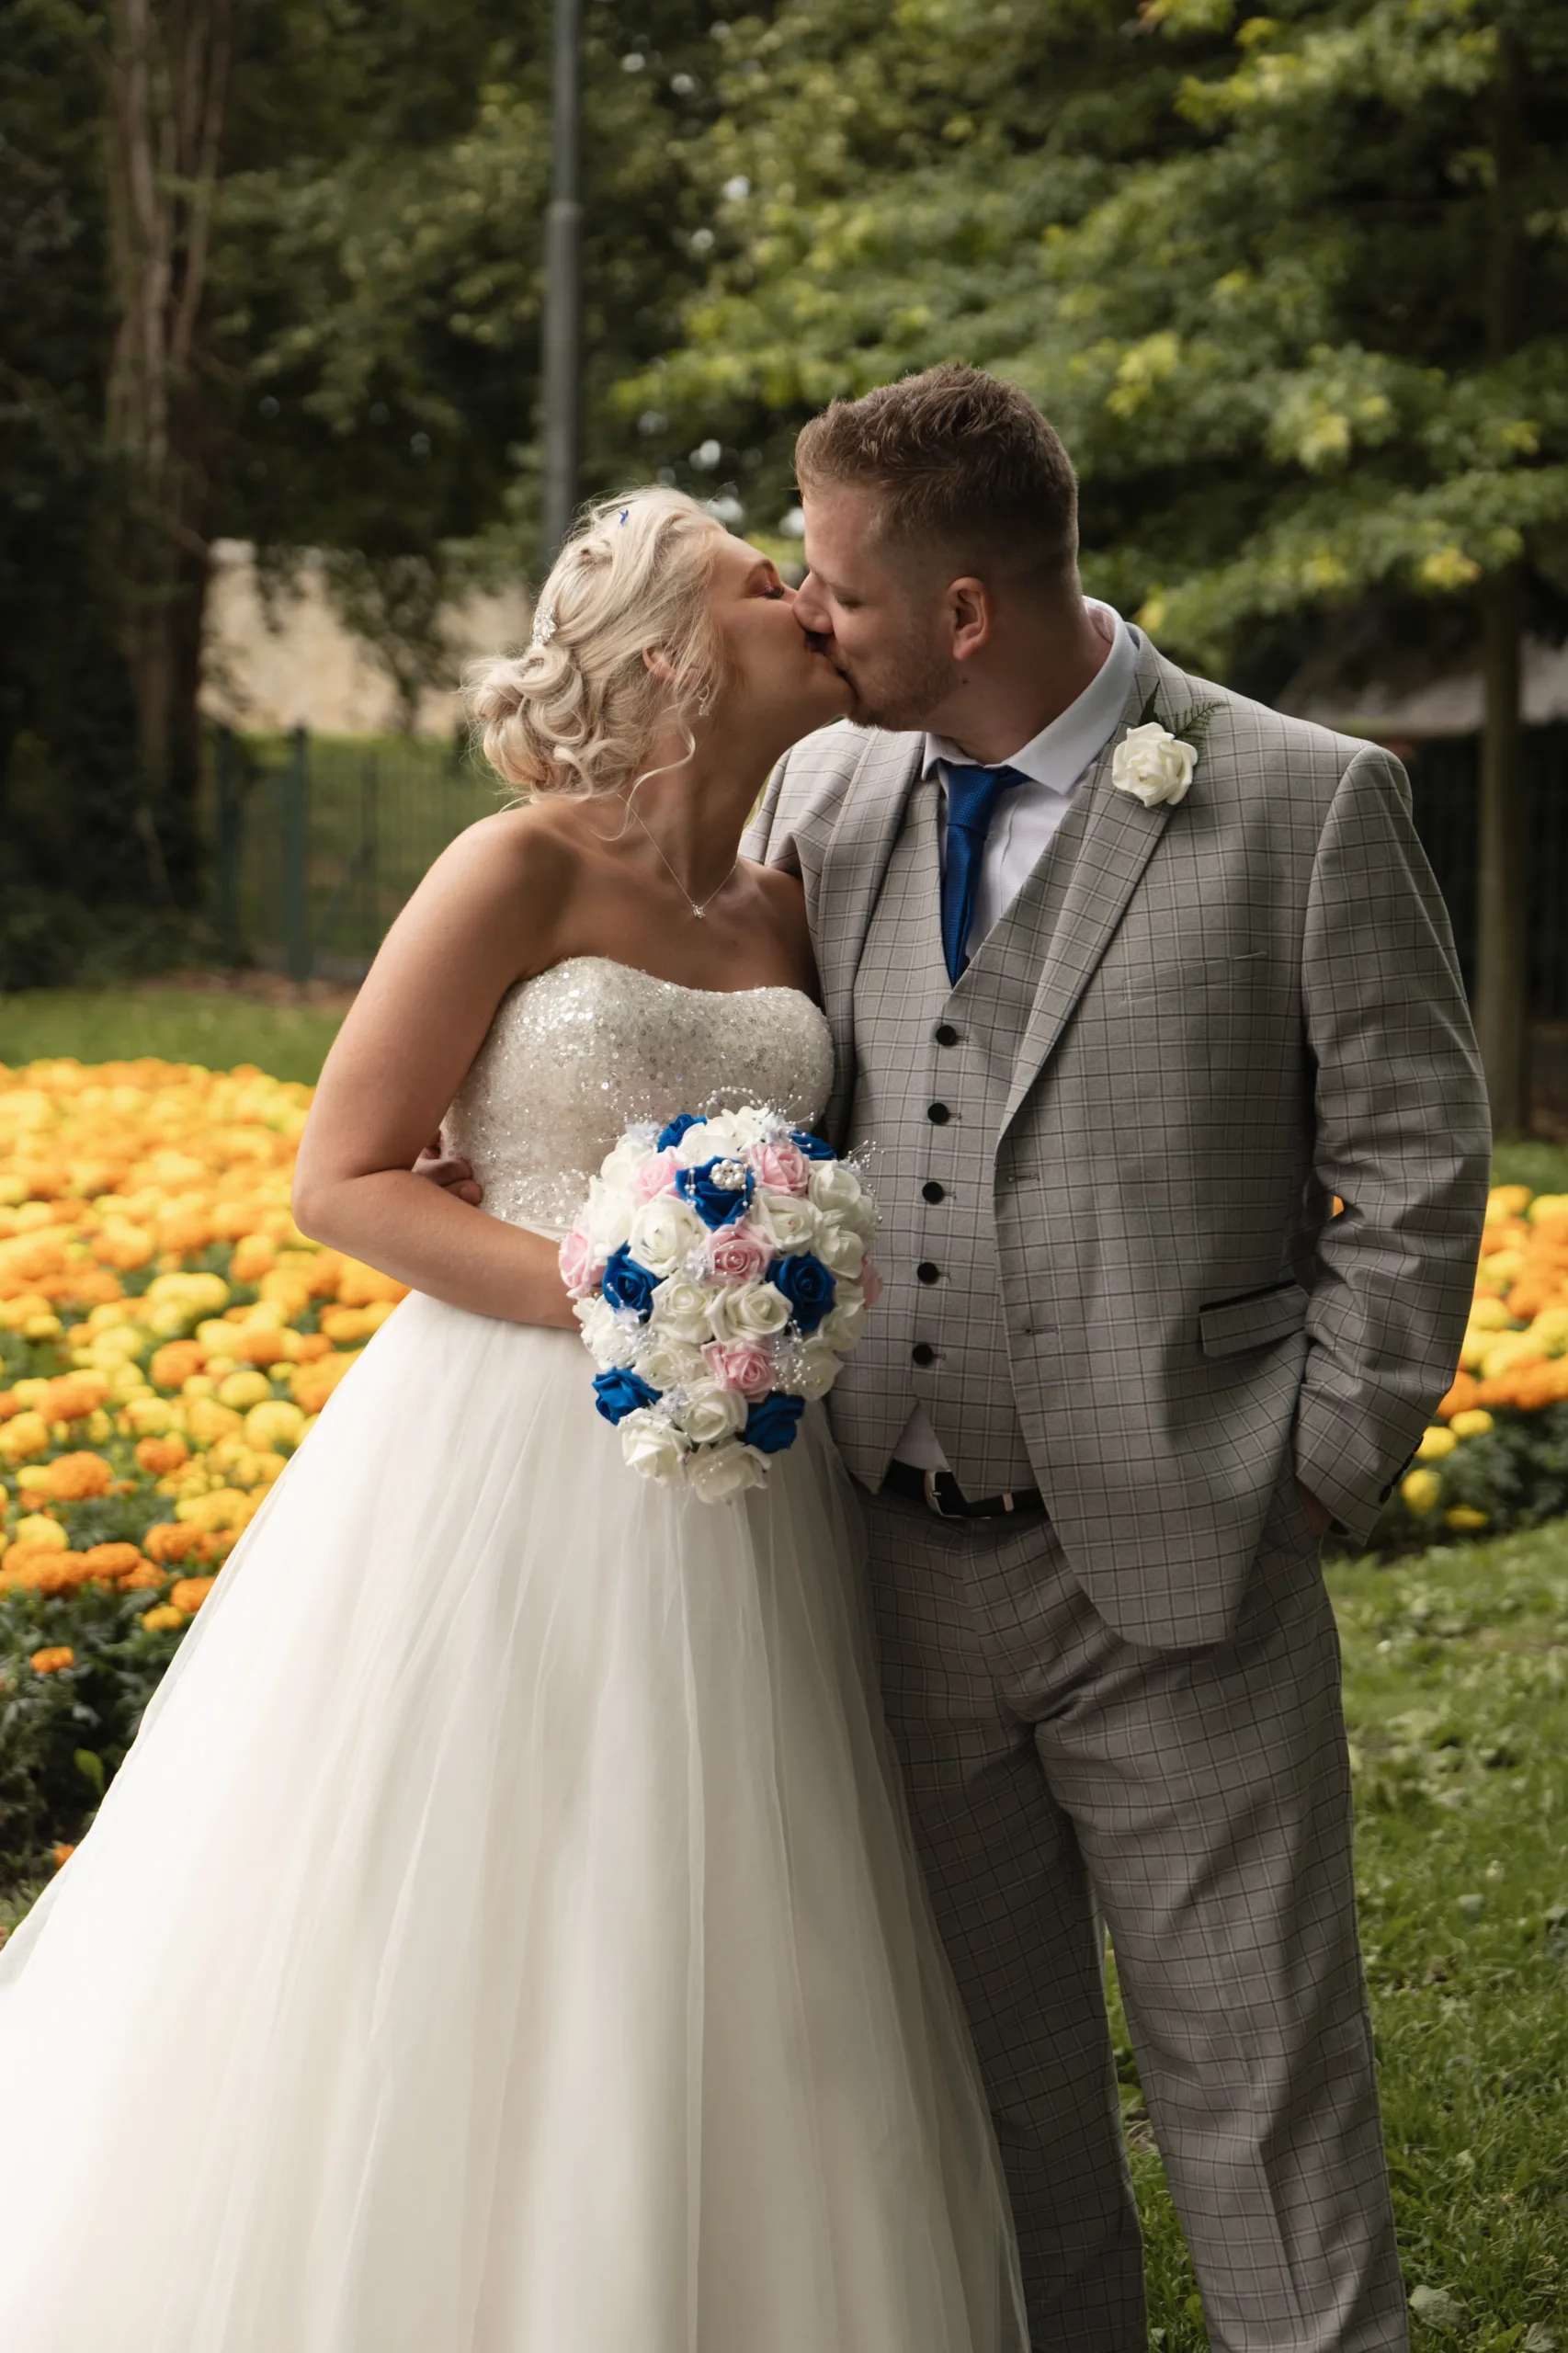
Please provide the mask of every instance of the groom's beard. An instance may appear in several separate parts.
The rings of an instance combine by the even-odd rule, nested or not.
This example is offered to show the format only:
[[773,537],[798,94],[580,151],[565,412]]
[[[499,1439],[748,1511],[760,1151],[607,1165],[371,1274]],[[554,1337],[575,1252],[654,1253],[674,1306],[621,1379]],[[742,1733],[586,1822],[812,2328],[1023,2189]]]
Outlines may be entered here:
[[949,656],[924,649],[871,668],[850,669],[837,663],[855,698],[849,717],[857,723],[892,732],[912,732],[925,728],[928,714],[947,700],[956,684],[954,665]]

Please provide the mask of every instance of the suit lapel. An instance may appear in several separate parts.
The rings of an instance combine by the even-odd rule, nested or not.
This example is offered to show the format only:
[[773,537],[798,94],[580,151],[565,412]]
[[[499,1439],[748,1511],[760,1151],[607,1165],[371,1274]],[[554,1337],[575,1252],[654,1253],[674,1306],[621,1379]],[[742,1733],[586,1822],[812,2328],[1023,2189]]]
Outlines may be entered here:
[[853,1079],[853,993],[856,972],[890,859],[903,824],[910,790],[918,779],[922,738],[872,734],[848,785],[812,886],[807,876],[808,916],[817,958],[824,1008],[834,1038],[837,1075],[831,1114],[844,1114]]
[[1122,717],[1083,785],[1085,821],[1074,863],[1053,922],[1041,941],[1042,961],[1032,1008],[1020,1042],[1000,1132],[1011,1122],[1052,1051],[1119,923],[1122,914],[1173,813],[1167,804],[1149,810],[1111,782],[1112,756],[1126,729],[1138,722],[1151,696],[1157,693],[1156,718],[1168,727],[1187,710],[1192,699],[1184,676],[1145,640]]

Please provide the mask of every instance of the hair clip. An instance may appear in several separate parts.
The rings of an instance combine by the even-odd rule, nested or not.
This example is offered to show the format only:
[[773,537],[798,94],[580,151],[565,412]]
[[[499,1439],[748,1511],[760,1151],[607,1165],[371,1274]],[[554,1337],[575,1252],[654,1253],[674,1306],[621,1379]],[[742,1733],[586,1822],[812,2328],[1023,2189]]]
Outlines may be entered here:
[[536,609],[529,643],[541,648],[547,644],[554,634],[557,627],[556,618],[552,609],[541,605]]
[[619,526],[624,527],[628,521],[630,511],[630,507],[623,507],[620,511],[618,518]]

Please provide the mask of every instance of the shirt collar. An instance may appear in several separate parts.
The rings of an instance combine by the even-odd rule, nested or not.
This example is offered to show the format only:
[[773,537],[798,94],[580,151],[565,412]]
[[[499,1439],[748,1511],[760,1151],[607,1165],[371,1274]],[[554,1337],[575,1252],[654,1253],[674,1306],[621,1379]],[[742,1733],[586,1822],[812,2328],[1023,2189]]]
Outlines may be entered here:
[[[1101,752],[1119,722],[1134,676],[1138,656],[1138,634],[1109,607],[1095,599],[1085,599],[1096,629],[1111,637],[1110,652],[1093,679],[1074,702],[1002,765],[1065,797]],[[971,766],[971,757],[950,742],[927,733],[923,737],[922,778],[928,779],[943,765]]]

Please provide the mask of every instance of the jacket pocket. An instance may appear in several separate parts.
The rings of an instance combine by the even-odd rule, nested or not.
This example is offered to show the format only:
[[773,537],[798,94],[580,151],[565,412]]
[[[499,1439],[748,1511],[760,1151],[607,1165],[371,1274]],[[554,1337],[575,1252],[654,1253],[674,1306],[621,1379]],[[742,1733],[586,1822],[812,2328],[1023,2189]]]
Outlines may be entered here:
[[1226,1358],[1259,1347],[1301,1329],[1305,1322],[1309,1293],[1295,1280],[1288,1280],[1264,1290],[1199,1308],[1199,1339],[1204,1355],[1211,1358]]

